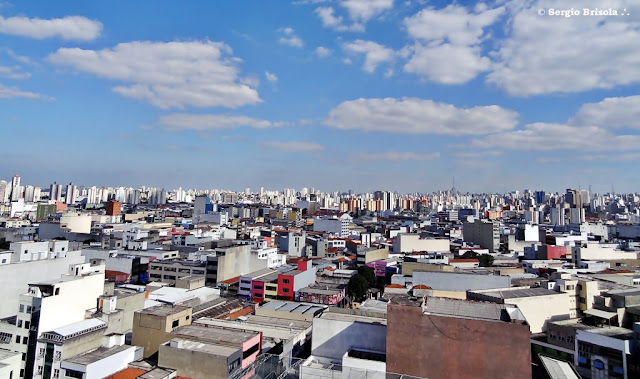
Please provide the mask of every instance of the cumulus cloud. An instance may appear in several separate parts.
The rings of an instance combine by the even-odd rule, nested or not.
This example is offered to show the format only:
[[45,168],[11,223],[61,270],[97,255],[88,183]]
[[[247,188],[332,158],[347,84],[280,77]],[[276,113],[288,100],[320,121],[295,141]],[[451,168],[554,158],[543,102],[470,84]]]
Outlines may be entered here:
[[238,127],[266,128],[280,126],[284,124],[240,115],[216,114],[198,114],[176,113],[174,114],[164,115],[159,118],[159,125],[166,130],[171,131],[191,130],[198,131],[211,131],[228,129],[232,129]]
[[406,48],[409,59],[404,66],[405,72],[416,74],[421,77],[435,82],[447,84],[462,84],[474,78],[481,72],[488,70],[492,66],[489,58],[482,55],[482,49],[481,44],[486,36],[485,29],[494,23],[504,12],[504,7],[489,9],[483,6],[477,6],[473,11],[458,5],[450,5],[441,9],[429,7],[422,10],[415,15],[405,19],[404,24],[409,35],[413,40],[413,44]]
[[616,129],[635,129],[640,127],[638,106],[640,102],[640,96],[629,96],[631,97],[606,98],[600,102],[584,104],[573,117],[565,123],[547,123],[541,122],[528,124],[521,129],[483,137],[472,140],[470,145],[480,148],[511,150],[540,150],[544,151],[559,150],[576,150],[592,152],[616,152],[634,150],[640,145],[640,135],[634,134],[621,134],[615,133]]
[[383,132],[409,134],[435,134],[464,135],[483,134],[508,131],[517,124],[518,113],[495,105],[466,108],[459,108],[450,104],[415,98],[396,99],[392,98],[361,98],[356,100],[343,102],[331,110],[324,123],[332,127],[345,130],[360,130],[368,132]]
[[301,48],[305,45],[301,38],[297,36],[293,28],[289,27],[278,29],[282,36],[278,39],[278,43],[292,47]]
[[270,82],[274,83],[278,81],[278,79],[277,75],[268,71],[265,71],[265,78]]
[[346,52],[360,54],[364,54],[365,58],[363,66],[363,70],[368,73],[372,73],[376,70],[377,66],[383,63],[393,61],[395,54],[393,50],[377,43],[372,41],[366,41],[358,39],[354,41],[344,43],[343,48]]
[[481,148],[492,148],[514,150],[539,150],[543,151],[558,150],[604,151],[611,150],[633,150],[640,146],[640,135],[615,135],[603,128],[595,126],[574,126],[562,124],[546,123],[534,123],[526,125],[524,129],[484,137],[472,140],[470,145]]
[[353,154],[353,157],[360,160],[365,160],[369,161],[374,160],[399,161],[429,161],[437,159],[440,157],[440,153],[436,152],[430,153],[406,152],[383,152],[377,153],[373,152],[362,152]]
[[7,18],[0,16],[0,33],[26,37],[37,39],[42,39],[56,37],[66,40],[85,41],[92,41],[99,37],[102,31],[103,26],[100,22],[81,16],[68,16],[61,18],[45,19],[22,17],[20,16]]
[[331,50],[327,48],[322,46],[318,46],[314,51],[314,53],[317,57],[322,58],[329,57],[327,56],[331,55]]
[[537,16],[538,9],[563,9],[604,8],[600,0],[567,0],[560,3],[554,0],[533,1],[515,1],[509,5],[510,21],[507,25],[507,36],[495,53],[496,63],[494,70],[487,77],[488,82],[494,84],[511,95],[518,96],[539,95],[553,93],[572,93],[631,84],[640,82],[640,11],[635,0],[610,0],[605,7],[620,10],[627,8],[630,16],[576,16],[571,18],[552,16]]
[[282,152],[310,152],[323,150],[324,146],[320,144],[311,142],[299,141],[269,141],[261,144],[268,148],[276,150]]
[[569,120],[569,124],[576,125],[594,125],[606,128],[640,128],[640,95],[635,96],[606,98],[600,102],[584,104],[578,111],[576,115]]
[[22,71],[22,69],[18,66],[0,66],[0,77],[6,78],[9,79],[26,79],[32,76],[31,75],[31,74],[27,72]]
[[371,19],[380,15],[384,12],[393,8],[393,0],[344,0],[338,3],[347,13],[350,23],[346,22],[343,16],[336,15],[336,9],[333,7],[320,7],[316,8],[315,12],[320,19],[324,27],[330,28],[339,31],[356,31],[361,32],[365,30],[365,24]]
[[51,101],[55,99],[52,97],[33,92],[19,90],[17,87],[10,87],[0,84],[0,99],[20,98],[35,99],[49,101]]
[[143,41],[121,43],[112,48],[97,50],[91,50],[76,48],[61,48],[47,58],[50,62],[124,83],[113,88],[115,92],[127,97],[147,101],[153,105],[163,109],[188,107],[228,107],[232,108],[260,102],[260,98],[252,80],[240,76],[238,67],[239,59],[232,56],[232,49],[224,43],[207,41],[175,42],[156,42]]

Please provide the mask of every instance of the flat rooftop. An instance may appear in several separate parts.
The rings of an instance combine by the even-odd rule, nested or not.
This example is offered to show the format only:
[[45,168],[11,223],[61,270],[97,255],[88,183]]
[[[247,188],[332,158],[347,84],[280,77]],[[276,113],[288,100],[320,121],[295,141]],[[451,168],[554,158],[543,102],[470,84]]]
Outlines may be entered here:
[[266,303],[259,308],[260,309],[270,310],[293,313],[310,314],[314,314],[321,311],[325,310],[327,306],[319,304],[309,303],[303,303],[275,300]]
[[379,317],[372,317],[354,314],[350,314],[333,312],[329,311],[330,312],[325,312],[318,318],[337,321],[352,322],[357,322],[374,324],[378,324],[387,325],[387,319]]
[[205,353],[207,354],[225,357],[228,357],[239,351],[241,347],[234,347],[203,342],[186,339],[179,338],[175,338],[171,341],[181,343],[181,347],[179,349]]
[[137,311],[141,314],[153,315],[163,317],[179,313],[186,311],[190,307],[175,305],[159,305]]
[[171,333],[179,338],[202,341],[203,342],[220,343],[224,344],[241,345],[248,340],[254,337],[259,333],[255,332],[248,332],[207,327],[206,326],[188,325],[176,329]]
[[108,348],[102,346],[96,350],[86,353],[74,356],[68,359],[64,359],[64,361],[71,363],[82,365],[88,365],[109,357],[113,355],[129,349],[135,349],[135,346],[125,345]]
[[631,330],[625,328],[613,326],[604,326],[602,327],[593,327],[585,330],[586,332],[600,335],[617,339],[624,340],[628,340],[633,338],[634,332]]
[[481,295],[492,296],[497,298],[506,299],[521,298],[530,297],[544,296],[557,295],[564,295],[564,293],[554,291],[544,288],[521,288],[513,289],[505,288],[507,289],[485,290],[470,291],[468,292],[483,294]]
[[445,298],[435,297],[427,297],[425,300],[425,305],[422,313],[427,314],[447,316],[463,318],[477,319],[499,321],[503,320],[505,305],[489,302],[484,302]]

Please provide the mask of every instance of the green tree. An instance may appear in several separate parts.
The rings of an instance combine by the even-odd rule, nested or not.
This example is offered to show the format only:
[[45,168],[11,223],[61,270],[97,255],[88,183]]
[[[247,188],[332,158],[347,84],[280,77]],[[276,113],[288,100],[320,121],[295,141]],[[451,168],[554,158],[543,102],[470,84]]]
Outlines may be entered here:
[[369,287],[374,286],[376,285],[377,279],[374,272],[373,268],[366,266],[362,266],[358,268],[358,274],[362,276],[367,280],[368,284]]
[[466,259],[478,259],[480,267],[490,267],[492,266],[494,262],[494,258],[492,255],[488,254],[479,254],[473,251],[466,251],[461,257],[460,255],[461,258]]
[[489,267],[493,266],[494,261],[494,257],[492,255],[488,254],[482,254],[478,256],[478,258],[481,267]]
[[369,283],[366,278],[362,275],[356,274],[349,280],[347,289],[348,295],[352,297],[356,301],[363,301],[365,298],[369,287]]

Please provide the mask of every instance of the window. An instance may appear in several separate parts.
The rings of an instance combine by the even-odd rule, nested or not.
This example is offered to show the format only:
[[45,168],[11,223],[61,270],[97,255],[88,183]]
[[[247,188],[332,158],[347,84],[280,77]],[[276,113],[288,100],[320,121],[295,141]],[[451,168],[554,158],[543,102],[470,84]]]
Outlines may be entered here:
[[283,291],[284,293],[288,293],[289,291],[289,289],[288,288],[284,288]]
[[55,289],[55,295],[59,295],[60,293],[60,288],[59,287]]
[[24,369],[21,369],[20,372],[20,377],[24,377]]
[[39,365],[37,370],[38,374],[38,375],[42,375],[43,371],[43,366]]
[[3,264],[6,263],[7,260],[6,259],[2,259],[2,262]]
[[30,327],[30,321],[25,321],[24,325],[25,329],[29,329]]
[[85,373],[73,370],[66,369],[66,376],[72,378],[77,378],[82,379],[84,374]]
[[21,320],[17,320],[17,327],[22,328],[23,324],[23,321]]
[[172,327],[175,328],[179,326],[179,320],[174,320],[172,323]]
[[26,353],[22,353],[22,361],[26,361]]
[[28,337],[26,336],[24,337],[23,338],[23,344],[26,345],[28,344]]
[[53,378],[59,378],[59,376],[60,370],[58,369],[54,369],[53,374]]
[[290,282],[290,280],[288,279],[283,279],[283,283],[285,284],[289,284]]
[[189,320],[190,318],[190,317],[188,314],[185,318],[185,320]]
[[24,304],[20,304],[19,311],[20,313],[24,313],[25,308]]
[[19,344],[21,340],[21,337],[18,335],[16,335],[16,343]]

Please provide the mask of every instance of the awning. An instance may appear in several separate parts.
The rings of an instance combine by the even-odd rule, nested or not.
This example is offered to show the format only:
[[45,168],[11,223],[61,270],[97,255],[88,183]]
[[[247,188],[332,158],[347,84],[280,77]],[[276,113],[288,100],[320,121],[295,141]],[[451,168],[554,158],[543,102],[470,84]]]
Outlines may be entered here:
[[610,319],[617,316],[618,314],[614,312],[610,312],[594,309],[589,309],[584,312],[585,314],[597,317],[606,319]]

